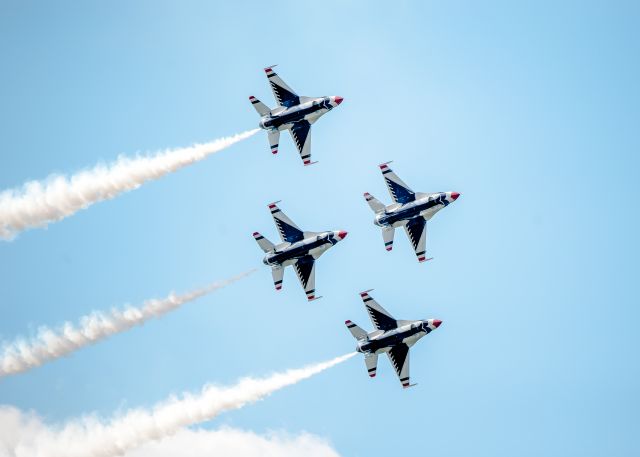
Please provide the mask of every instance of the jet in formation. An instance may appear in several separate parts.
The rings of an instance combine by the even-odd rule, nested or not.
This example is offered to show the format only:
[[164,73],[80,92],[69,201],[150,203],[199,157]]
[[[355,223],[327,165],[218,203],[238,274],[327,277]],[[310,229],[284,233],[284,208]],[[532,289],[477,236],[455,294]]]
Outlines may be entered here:
[[409,349],[421,338],[439,327],[443,321],[437,319],[415,320],[397,320],[369,295],[370,290],[360,294],[375,329],[374,331],[368,333],[350,320],[345,321],[346,326],[357,341],[356,351],[364,354],[366,367],[370,377],[375,377],[377,368],[378,354],[386,352],[404,389],[416,385],[410,383],[409,364]]
[[267,130],[270,147],[273,154],[278,152],[280,132],[284,130],[289,130],[291,134],[305,166],[312,164],[310,148],[311,140],[310,131],[311,125],[323,115],[342,103],[343,98],[339,96],[309,97],[297,95],[273,70],[273,66],[264,69],[278,105],[272,110],[254,96],[248,97],[261,118],[258,126],[262,129]]
[[322,254],[342,240],[347,236],[347,232],[342,230],[317,232],[302,231],[299,227],[280,210],[276,202],[268,205],[275,224],[280,234],[282,243],[276,245],[257,232],[253,233],[254,238],[262,250],[266,253],[262,263],[271,267],[274,285],[276,290],[282,289],[284,268],[289,265],[293,266],[309,301],[321,298],[315,296],[315,262]]
[[419,262],[423,262],[432,258],[426,258],[426,223],[439,211],[455,201],[461,195],[457,192],[447,192],[427,193],[413,192],[389,167],[387,162],[379,166],[388,188],[389,192],[395,203],[388,206],[384,205],[370,194],[365,192],[364,196],[371,209],[375,212],[374,224],[382,228],[383,241],[387,251],[391,251],[393,246],[395,228],[403,226],[412,244]]

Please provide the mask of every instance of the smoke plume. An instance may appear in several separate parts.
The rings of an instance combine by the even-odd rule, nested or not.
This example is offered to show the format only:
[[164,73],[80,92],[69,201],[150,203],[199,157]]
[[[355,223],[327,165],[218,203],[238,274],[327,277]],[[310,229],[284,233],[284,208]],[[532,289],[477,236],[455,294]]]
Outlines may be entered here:
[[139,409],[129,410],[121,416],[108,421],[104,421],[92,416],[72,421],[60,427],[32,428],[30,433],[8,436],[5,443],[1,443],[8,454],[13,457],[105,457],[120,456],[147,443],[169,437],[180,431],[185,427],[207,421],[226,411],[237,409],[262,399],[276,391],[304,380],[351,358],[356,353],[351,353],[328,361],[297,369],[293,369],[262,378],[242,378],[236,385],[228,387],[206,386],[197,394],[185,393],[178,397],[173,397],[149,410]]
[[9,189],[0,193],[0,239],[11,240],[21,231],[35,227],[46,227],[49,223],[61,220],[97,202],[113,198],[123,192],[135,189],[147,181],[159,178],[185,166],[201,160],[257,133],[259,128],[207,143],[194,145],[189,147],[162,151],[150,156],[133,158],[121,156],[114,162],[108,165],[100,164],[91,169],[79,172],[70,176],[53,175],[42,181],[33,181],[25,183],[22,188]]
[[256,270],[251,270],[226,280],[215,282],[205,287],[180,295],[172,293],[165,298],[148,300],[140,307],[128,307],[124,309],[113,309],[107,313],[96,311],[81,318],[78,325],[67,322],[61,328],[54,330],[44,327],[40,328],[37,336],[29,340],[19,339],[4,346],[0,360],[0,377],[20,373],[39,366],[45,363],[67,355],[86,346],[93,344],[110,336],[143,324],[150,319],[159,317],[187,303],[216,290],[231,284],[251,274]]

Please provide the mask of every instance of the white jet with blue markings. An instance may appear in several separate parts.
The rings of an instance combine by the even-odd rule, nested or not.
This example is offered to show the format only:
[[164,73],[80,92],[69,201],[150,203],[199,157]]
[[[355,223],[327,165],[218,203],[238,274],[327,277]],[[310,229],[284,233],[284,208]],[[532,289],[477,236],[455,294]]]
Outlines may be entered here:
[[250,95],[249,99],[254,108],[261,117],[259,127],[267,131],[271,152],[277,154],[279,146],[280,131],[289,129],[305,166],[315,163],[311,161],[310,145],[311,141],[310,129],[312,124],[325,114],[342,103],[343,98],[339,96],[309,97],[297,95],[273,70],[275,65],[264,69],[278,104],[275,108],[271,109],[255,97]]
[[409,363],[409,349],[420,339],[439,327],[443,321],[436,319],[414,320],[397,320],[371,297],[368,290],[360,293],[362,299],[366,309],[375,328],[374,332],[367,332],[350,320],[345,321],[345,325],[357,341],[356,350],[364,355],[367,371],[370,377],[376,377],[378,354],[386,353],[403,387],[408,388],[416,384],[410,384]]
[[267,239],[258,232],[254,232],[253,235],[260,248],[266,253],[262,263],[271,267],[274,285],[276,290],[281,290],[283,281],[284,268],[289,265],[293,266],[309,301],[315,300],[322,297],[316,297],[315,290],[315,261],[330,248],[346,237],[348,232],[342,230],[318,232],[303,231],[277,207],[277,201],[268,205],[275,224],[280,234],[282,243],[276,245]]
[[395,228],[400,227],[404,228],[411,242],[419,262],[423,262],[431,259],[426,257],[426,223],[439,211],[458,199],[460,195],[458,192],[445,192],[427,193],[413,192],[388,166],[389,162],[379,165],[391,196],[395,203],[387,207],[367,192],[364,196],[371,209],[375,212],[374,224],[382,228],[383,239],[386,250],[391,252],[393,245]]

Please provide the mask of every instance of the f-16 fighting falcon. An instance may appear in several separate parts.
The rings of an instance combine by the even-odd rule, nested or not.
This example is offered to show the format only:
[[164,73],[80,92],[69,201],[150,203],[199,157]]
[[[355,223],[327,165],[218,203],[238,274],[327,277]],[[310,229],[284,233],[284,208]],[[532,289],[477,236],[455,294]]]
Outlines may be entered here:
[[262,263],[272,267],[273,282],[276,290],[281,290],[283,280],[284,268],[289,265],[293,266],[309,301],[321,298],[315,296],[315,261],[325,252],[347,236],[347,231],[336,231],[312,232],[303,231],[277,207],[276,202],[268,205],[274,221],[283,242],[276,245],[257,232],[253,233],[254,238],[262,250],[266,253]]
[[346,326],[357,341],[356,351],[364,354],[366,367],[370,377],[375,377],[377,368],[378,354],[387,353],[404,389],[416,384],[410,384],[409,365],[409,349],[421,338],[439,327],[443,321],[437,319],[415,320],[396,320],[369,295],[370,290],[360,294],[372,322],[376,330],[368,333],[350,320],[345,321]]
[[426,258],[426,222],[432,218],[438,211],[452,203],[461,195],[457,192],[422,193],[413,191],[389,168],[388,163],[379,165],[391,196],[395,203],[386,207],[369,193],[364,193],[365,198],[370,207],[375,213],[374,224],[382,228],[383,241],[387,251],[392,251],[395,228],[402,226],[410,239],[419,262],[430,260]]
[[289,129],[305,166],[316,162],[311,162],[310,144],[311,140],[310,131],[311,125],[323,115],[339,105],[344,99],[339,96],[309,97],[297,95],[273,70],[275,66],[264,68],[278,106],[272,110],[252,95],[249,98],[255,109],[261,117],[259,127],[267,131],[272,154],[278,153],[280,131]]

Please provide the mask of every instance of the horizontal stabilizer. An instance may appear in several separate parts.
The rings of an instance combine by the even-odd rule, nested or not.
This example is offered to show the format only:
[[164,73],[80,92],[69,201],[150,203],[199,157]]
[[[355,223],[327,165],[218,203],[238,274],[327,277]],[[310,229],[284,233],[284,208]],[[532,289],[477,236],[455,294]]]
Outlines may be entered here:
[[377,199],[367,192],[368,193],[364,193],[364,196],[371,209],[376,213],[379,213],[385,211],[385,206]]
[[371,378],[376,376],[378,357],[379,356],[375,353],[369,353],[365,354],[365,362],[368,374]]
[[268,133],[268,139],[270,146],[270,147],[272,154],[277,154],[279,145],[280,131],[278,130],[270,130]]
[[255,97],[250,95],[249,99],[252,104],[254,108],[261,117],[270,113],[270,109],[263,103]]
[[367,339],[367,332],[366,332],[360,327],[354,323],[350,320],[346,320],[345,324],[351,333],[353,337],[357,339],[358,341]]
[[282,289],[283,278],[284,272],[284,268],[280,267],[276,267],[272,268],[272,275],[275,288],[278,291]]
[[255,239],[259,246],[264,252],[268,252],[273,250],[275,246],[272,242],[267,239],[258,232],[254,232],[253,235],[254,239]]
[[382,230],[384,244],[385,248],[387,251],[391,251],[393,247],[395,228],[391,226],[392,227],[384,227]]

